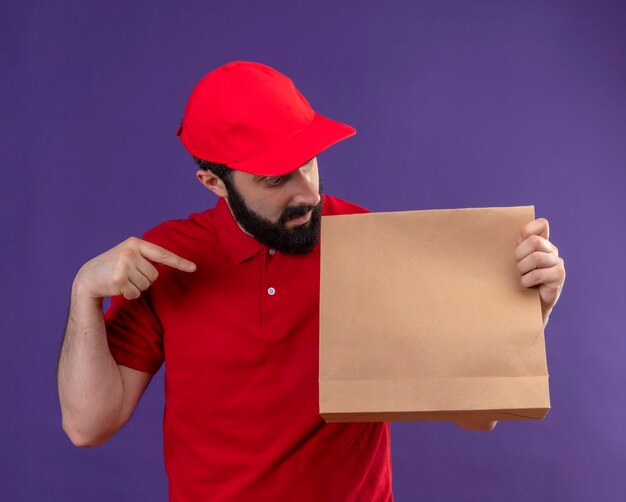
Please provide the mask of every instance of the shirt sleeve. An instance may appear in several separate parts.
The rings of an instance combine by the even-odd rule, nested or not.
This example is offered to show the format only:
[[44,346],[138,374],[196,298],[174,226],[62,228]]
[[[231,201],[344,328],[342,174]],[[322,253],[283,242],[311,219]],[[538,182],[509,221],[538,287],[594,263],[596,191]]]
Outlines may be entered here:
[[128,300],[122,296],[116,296],[111,299],[111,305],[104,315],[108,344],[113,357],[118,364],[153,374],[158,371],[164,360],[163,341],[163,329],[158,317],[152,308],[150,294],[150,289],[142,293],[140,297],[134,300]]

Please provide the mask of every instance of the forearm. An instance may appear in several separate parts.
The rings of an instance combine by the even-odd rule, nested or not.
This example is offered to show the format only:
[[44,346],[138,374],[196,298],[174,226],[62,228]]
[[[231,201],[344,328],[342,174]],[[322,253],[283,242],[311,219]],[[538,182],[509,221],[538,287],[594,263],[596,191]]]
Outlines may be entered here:
[[59,359],[58,374],[58,388],[64,429],[74,444],[81,446],[92,446],[104,442],[117,430],[123,398],[123,384],[119,369],[108,347],[102,310],[102,302],[84,295],[75,283],[72,288],[69,316],[65,335]]

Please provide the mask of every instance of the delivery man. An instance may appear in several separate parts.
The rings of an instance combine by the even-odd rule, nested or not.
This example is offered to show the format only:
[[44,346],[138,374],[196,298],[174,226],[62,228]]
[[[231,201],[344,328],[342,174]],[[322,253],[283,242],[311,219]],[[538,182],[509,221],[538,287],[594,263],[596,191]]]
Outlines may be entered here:
[[[84,264],[73,281],[69,319],[59,361],[58,382],[64,430],[76,446],[96,446],[106,441],[127,422],[153,374],[166,362],[165,383],[164,451],[171,500],[292,500],[305,501],[392,500],[388,423],[324,423],[318,408],[319,234],[321,215],[363,213],[365,208],[322,193],[317,161],[318,153],[355,133],[354,128],[317,114],[288,78],[269,66],[239,61],[224,65],[205,76],[192,91],[178,135],[198,165],[196,179],[220,198],[215,207],[182,220],[168,221],[148,231],[141,239],[132,237]],[[522,286],[539,286],[544,323],[557,300],[566,274],[556,247],[548,241],[548,221],[539,218],[521,229],[516,253]],[[464,428],[489,430],[496,424],[464,422]],[[104,297],[113,301],[105,316],[101,311]]]

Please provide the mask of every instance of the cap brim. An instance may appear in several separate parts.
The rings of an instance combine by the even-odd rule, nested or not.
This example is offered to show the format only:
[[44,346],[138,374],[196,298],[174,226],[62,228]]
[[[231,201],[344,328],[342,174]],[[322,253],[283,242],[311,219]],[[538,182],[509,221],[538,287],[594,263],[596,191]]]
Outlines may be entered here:
[[356,134],[356,130],[352,126],[335,121],[316,113],[313,120],[309,126],[295,135],[276,145],[271,149],[256,156],[228,164],[231,168],[253,174],[267,176],[279,176],[295,170],[332,145]]

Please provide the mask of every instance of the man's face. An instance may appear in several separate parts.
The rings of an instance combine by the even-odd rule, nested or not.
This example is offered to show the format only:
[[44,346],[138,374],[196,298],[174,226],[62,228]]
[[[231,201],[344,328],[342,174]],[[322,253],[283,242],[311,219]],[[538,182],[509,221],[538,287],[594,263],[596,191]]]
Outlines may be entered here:
[[267,246],[289,254],[301,254],[310,252],[319,240],[322,206],[321,187],[316,157],[297,169],[283,176],[258,176],[238,171],[232,172],[232,178],[224,182],[228,192],[227,201],[236,220],[245,231]]

